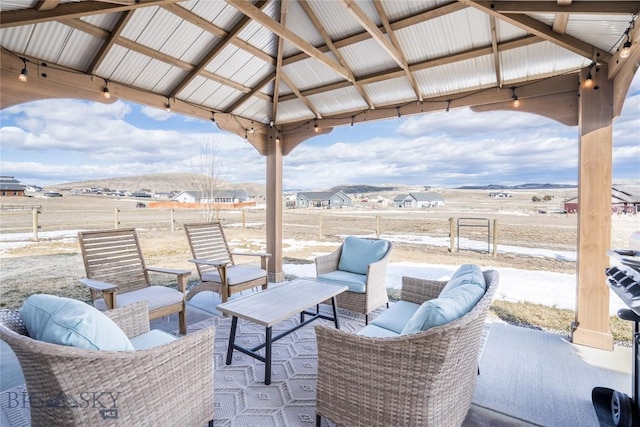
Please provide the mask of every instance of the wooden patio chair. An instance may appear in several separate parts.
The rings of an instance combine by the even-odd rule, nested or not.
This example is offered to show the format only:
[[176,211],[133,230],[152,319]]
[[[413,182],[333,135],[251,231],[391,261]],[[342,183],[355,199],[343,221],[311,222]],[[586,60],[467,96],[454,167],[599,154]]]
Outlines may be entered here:
[[[222,302],[226,302],[232,294],[260,286],[264,291],[268,285],[268,275],[267,271],[270,254],[266,253],[255,253],[231,252],[228,245],[221,222],[211,222],[209,223],[201,223],[185,224],[184,226],[193,258],[188,261],[195,263],[202,283],[189,291],[187,301],[198,293],[204,291],[216,292],[220,294]],[[259,256],[261,260],[261,267],[237,265],[234,260],[234,256]]]
[[[10,346],[19,361],[26,384],[26,391],[31,399],[30,410],[31,425],[35,427],[80,426],[201,426],[207,423],[212,427],[214,415],[214,346],[215,328],[211,326],[171,341],[167,340],[152,348],[142,345],[142,349],[127,351],[112,351],[82,348],[42,341],[31,338],[19,310],[1,310],[0,315],[0,338]],[[146,302],[142,301],[104,312],[131,340],[149,335],[149,312]]]
[[[110,310],[144,300],[148,301],[150,319],[160,318],[178,312],[180,333],[184,335],[187,331],[186,312],[186,285],[191,272],[186,270],[146,267],[136,230],[132,228],[122,229],[98,231],[86,231],[78,233],[78,239],[82,254],[86,275],[80,282],[90,288],[94,307],[103,310]],[[177,279],[177,289],[164,286],[152,286],[149,277],[149,272],[169,274],[175,275]]]

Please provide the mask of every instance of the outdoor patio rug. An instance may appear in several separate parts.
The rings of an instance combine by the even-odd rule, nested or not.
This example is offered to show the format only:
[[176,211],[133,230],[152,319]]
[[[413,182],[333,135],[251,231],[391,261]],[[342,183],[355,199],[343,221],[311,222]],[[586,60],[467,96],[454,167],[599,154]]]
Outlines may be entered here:
[[[273,346],[272,383],[268,386],[264,384],[264,363],[235,350],[231,366],[225,363],[231,321],[229,317],[215,316],[189,326],[188,333],[212,325],[216,326],[214,360],[215,415],[214,426],[219,427],[225,426],[240,427],[286,427],[295,426],[310,427],[315,426],[316,362],[317,358],[314,325],[321,323],[333,326],[333,322],[320,319],[275,342]],[[25,390],[24,385],[0,393],[0,426],[15,427],[30,426],[29,407],[13,404]],[[473,405],[463,427],[488,426],[527,426],[531,424]],[[239,319],[236,342],[246,348],[264,341],[264,328]],[[364,326],[364,319],[345,310],[340,310],[341,330],[355,332]],[[297,318],[291,318],[274,327],[274,335],[297,324]],[[322,427],[335,427],[330,421],[323,419]]]

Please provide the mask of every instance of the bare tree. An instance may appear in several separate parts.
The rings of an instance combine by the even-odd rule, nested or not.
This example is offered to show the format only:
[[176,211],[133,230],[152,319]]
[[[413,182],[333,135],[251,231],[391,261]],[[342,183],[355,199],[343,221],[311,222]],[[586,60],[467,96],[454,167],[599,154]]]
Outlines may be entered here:
[[199,160],[199,165],[197,169],[197,173],[194,173],[194,183],[199,192],[199,200],[200,208],[203,218],[207,223],[219,218],[219,210],[216,203],[216,197],[223,185],[222,179],[220,175],[219,160],[217,153],[217,141],[213,139],[204,141],[200,147]]

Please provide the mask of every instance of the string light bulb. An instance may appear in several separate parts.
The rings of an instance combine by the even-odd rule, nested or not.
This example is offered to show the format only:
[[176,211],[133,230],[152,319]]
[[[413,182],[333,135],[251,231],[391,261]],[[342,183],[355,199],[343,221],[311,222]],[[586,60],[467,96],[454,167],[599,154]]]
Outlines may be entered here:
[[513,87],[511,89],[512,91],[513,107],[517,108],[520,106],[520,102],[517,95],[516,96],[515,89],[517,88]]
[[170,113],[171,112],[170,97],[167,97],[166,110],[167,113]]
[[318,121],[314,121],[314,130],[317,134],[319,132],[319,128],[317,122]]
[[450,110],[451,100],[447,100],[447,106],[445,111],[445,115],[449,115]]
[[111,97],[111,95],[108,88],[108,80],[105,80],[105,85],[103,89],[103,95],[105,99],[110,99]]
[[589,72],[584,83],[584,87],[587,88],[591,88],[593,85],[593,80],[591,72]]
[[628,37],[627,40],[623,45],[623,47],[620,51],[620,58],[621,58],[625,59],[629,57],[631,53],[631,42]]
[[28,71],[25,58],[21,58],[23,62],[24,65],[19,76],[18,77],[19,80],[23,82],[27,82],[28,78]]

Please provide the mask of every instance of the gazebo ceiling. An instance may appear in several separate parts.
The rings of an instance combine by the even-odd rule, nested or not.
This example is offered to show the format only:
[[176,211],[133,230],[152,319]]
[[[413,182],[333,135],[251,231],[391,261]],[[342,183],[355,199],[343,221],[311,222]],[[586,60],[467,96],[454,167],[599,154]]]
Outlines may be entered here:
[[[296,133],[328,132],[333,126],[470,105],[477,110],[511,108],[511,101],[517,97],[523,110],[545,114],[567,124],[577,124],[577,93],[580,69],[606,62],[610,79],[633,59],[631,75],[637,70],[640,32],[632,26],[640,9],[640,1],[555,0],[551,1],[399,0],[285,0],[278,1],[208,0],[115,0],[93,1],[51,0],[2,0],[0,7],[0,36],[2,48],[2,108],[31,100],[55,97],[77,97],[112,103],[117,98],[215,121],[220,127],[247,137],[262,154],[269,126],[291,137],[295,147]],[[620,59],[619,50],[628,39],[633,42],[631,59]],[[614,101],[616,116],[620,112],[627,90],[623,88]],[[549,103],[548,97],[564,95],[566,103]],[[25,67],[29,81],[20,84],[17,77]]]

